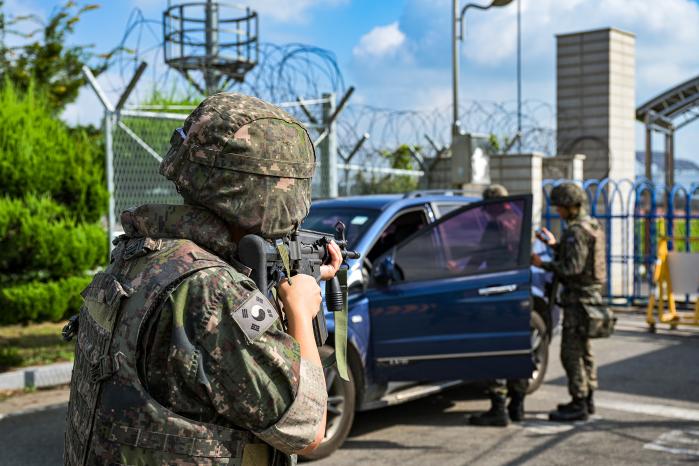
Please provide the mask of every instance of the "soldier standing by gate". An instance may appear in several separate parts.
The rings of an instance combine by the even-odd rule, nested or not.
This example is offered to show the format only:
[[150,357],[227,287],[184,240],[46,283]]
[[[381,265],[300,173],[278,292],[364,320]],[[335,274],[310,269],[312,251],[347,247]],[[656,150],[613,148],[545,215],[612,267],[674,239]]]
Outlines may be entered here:
[[563,286],[561,303],[564,311],[561,347],[561,360],[567,375],[569,392],[572,398],[570,403],[558,405],[557,409],[548,415],[552,421],[567,421],[584,420],[595,411],[593,393],[597,386],[597,375],[589,337],[589,308],[603,308],[602,288],[606,278],[605,243],[603,230],[596,220],[591,218],[586,211],[587,197],[583,189],[573,183],[564,183],[552,189],[550,199],[567,226],[559,243],[550,231],[544,228],[536,234],[539,239],[553,248],[555,256],[553,261],[545,262],[536,254],[532,255],[532,264],[554,273],[556,277]]

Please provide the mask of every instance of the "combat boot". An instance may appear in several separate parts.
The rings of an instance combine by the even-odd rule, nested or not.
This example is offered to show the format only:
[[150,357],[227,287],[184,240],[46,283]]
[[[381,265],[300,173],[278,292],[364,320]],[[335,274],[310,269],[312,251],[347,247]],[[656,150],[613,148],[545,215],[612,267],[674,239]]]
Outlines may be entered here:
[[477,415],[469,416],[469,422],[471,425],[482,426],[489,426],[506,427],[509,423],[508,416],[505,407],[506,400],[504,396],[498,395],[491,395],[491,407],[489,411]]
[[513,393],[509,404],[507,408],[510,420],[514,422],[521,422],[524,418],[524,401],[525,395],[522,393]]
[[[593,392],[594,391],[590,390],[586,398],[587,406],[587,410],[588,414],[595,414],[595,408],[593,396]],[[557,404],[557,411],[569,411],[575,408],[574,403],[576,402],[572,401],[564,404]]]
[[588,414],[595,414],[595,406],[593,396],[593,390],[589,390],[589,391],[588,395],[586,399],[587,405],[587,410]]
[[549,413],[549,421],[564,422],[587,420],[588,418],[588,410],[586,398],[574,398],[570,404],[562,405],[562,409],[558,409]]

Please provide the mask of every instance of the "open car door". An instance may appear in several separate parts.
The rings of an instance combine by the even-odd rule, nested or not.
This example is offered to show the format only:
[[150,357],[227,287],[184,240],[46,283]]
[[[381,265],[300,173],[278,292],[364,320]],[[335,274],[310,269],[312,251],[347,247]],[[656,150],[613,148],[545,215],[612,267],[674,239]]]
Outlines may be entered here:
[[533,368],[530,336],[531,284],[530,267],[532,195],[520,195],[474,203],[453,211],[412,235],[375,261],[373,273],[377,281],[366,291],[370,308],[373,357],[379,375],[389,380],[479,380],[497,378],[530,377]]

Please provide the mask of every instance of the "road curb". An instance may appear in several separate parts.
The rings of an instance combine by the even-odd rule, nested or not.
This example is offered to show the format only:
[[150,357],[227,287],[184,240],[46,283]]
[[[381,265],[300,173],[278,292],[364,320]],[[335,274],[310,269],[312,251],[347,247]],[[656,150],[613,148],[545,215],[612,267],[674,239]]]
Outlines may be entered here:
[[34,366],[0,374],[0,390],[21,390],[27,388],[44,388],[67,384],[70,382],[73,364],[72,362],[65,362],[41,366]]

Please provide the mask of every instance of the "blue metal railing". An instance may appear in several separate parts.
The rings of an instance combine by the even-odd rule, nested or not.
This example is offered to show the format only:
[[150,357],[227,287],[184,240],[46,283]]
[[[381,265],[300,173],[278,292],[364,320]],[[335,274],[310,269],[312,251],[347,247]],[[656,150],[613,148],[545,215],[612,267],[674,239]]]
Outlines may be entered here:
[[[610,279],[607,284],[607,294],[610,299],[621,300],[631,303],[646,301],[652,290],[652,275],[655,265],[659,236],[676,237],[676,230],[679,225],[684,225],[682,250],[689,251],[691,247],[689,239],[692,234],[692,227],[699,229],[699,183],[694,183],[688,188],[679,184],[667,189],[646,179],[631,180],[627,179],[616,180],[607,179],[588,179],[581,184],[588,196],[591,216],[599,220],[605,228],[607,252],[607,267]],[[544,180],[542,188],[544,196],[543,222],[548,229],[565,227],[560,218],[551,208],[549,195],[551,188],[567,180]],[[676,240],[668,242],[668,247],[673,251]]]

